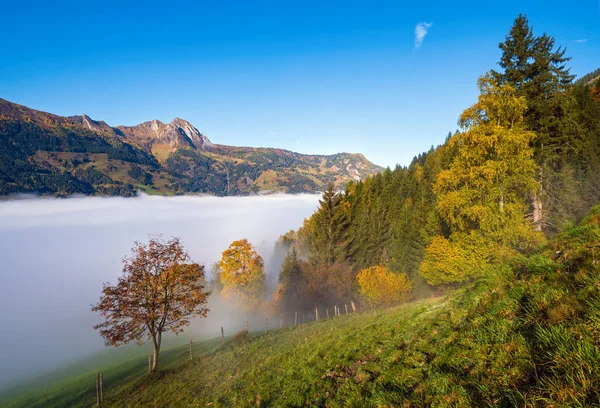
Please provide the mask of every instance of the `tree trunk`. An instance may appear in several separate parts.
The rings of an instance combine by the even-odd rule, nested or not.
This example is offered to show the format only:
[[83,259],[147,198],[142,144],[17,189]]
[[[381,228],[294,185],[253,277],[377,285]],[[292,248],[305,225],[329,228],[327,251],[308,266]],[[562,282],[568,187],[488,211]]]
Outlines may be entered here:
[[543,207],[541,198],[543,193],[543,170],[540,166],[538,177],[539,177],[539,191],[532,193],[533,209],[533,220],[535,231],[542,231],[544,222],[543,217]]
[[537,192],[532,195],[533,205],[533,220],[535,231],[542,231],[543,221],[543,213],[542,202]]
[[151,373],[156,373],[158,368],[159,357],[159,353],[161,344],[161,334],[160,332],[152,336],[153,350],[153,361],[151,371]]

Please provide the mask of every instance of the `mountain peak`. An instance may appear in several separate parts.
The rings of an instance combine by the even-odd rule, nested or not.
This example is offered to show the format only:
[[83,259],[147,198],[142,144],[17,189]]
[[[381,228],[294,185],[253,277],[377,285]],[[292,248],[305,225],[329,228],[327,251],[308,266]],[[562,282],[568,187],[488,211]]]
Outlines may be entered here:
[[172,152],[182,148],[188,148],[204,150],[212,146],[210,140],[205,136],[189,122],[180,118],[174,118],[171,123],[166,124],[156,119],[133,126],[119,126],[118,129],[129,139],[135,142],[150,152],[157,150]]
[[170,126],[173,126],[179,129],[180,133],[186,136],[199,148],[205,150],[205,147],[209,147],[213,145],[208,138],[189,122],[186,120],[176,117],[170,124]]

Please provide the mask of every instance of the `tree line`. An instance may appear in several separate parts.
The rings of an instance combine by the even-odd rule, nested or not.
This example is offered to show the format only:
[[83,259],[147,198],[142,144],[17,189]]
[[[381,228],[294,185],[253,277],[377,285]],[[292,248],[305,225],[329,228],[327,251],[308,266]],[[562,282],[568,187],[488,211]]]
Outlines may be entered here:
[[[600,201],[600,81],[575,83],[567,64],[566,48],[556,47],[554,38],[546,34],[536,36],[525,15],[518,15],[500,47],[502,53],[498,70],[491,70],[479,78],[479,99],[459,116],[458,130],[449,133],[444,144],[415,157],[410,165],[397,167],[347,185],[344,191],[335,191],[331,185],[324,193],[317,211],[296,231],[291,231],[280,240],[291,248],[281,270],[275,303],[281,311],[302,307],[309,310],[320,302],[351,296],[387,304],[403,301],[411,296],[426,296],[473,279],[512,257],[530,251],[566,225],[580,219],[592,205]],[[388,273],[400,282],[391,299],[382,288],[393,288]]]

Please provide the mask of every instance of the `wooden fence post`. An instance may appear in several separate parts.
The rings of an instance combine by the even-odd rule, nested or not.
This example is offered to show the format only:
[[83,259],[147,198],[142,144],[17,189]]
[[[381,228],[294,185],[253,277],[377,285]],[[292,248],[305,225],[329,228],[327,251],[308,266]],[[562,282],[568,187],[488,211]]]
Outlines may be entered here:
[[99,382],[99,375],[97,372],[96,377],[96,400],[97,406],[100,406],[100,399]]
[[194,359],[193,358],[192,349],[192,340],[190,340],[189,346],[189,350],[190,360]]
[[346,303],[345,305],[345,311],[347,315],[348,313],[348,308]]
[[100,401],[102,404],[103,400],[103,373],[100,373]]
[[327,308],[326,310],[326,315],[328,319],[329,317],[329,313]]
[[318,308],[315,308],[315,311],[316,321],[320,320],[319,319]]
[[224,329],[225,328],[221,327],[222,343],[223,345],[224,343]]
[[268,316],[266,316],[265,319],[265,333],[267,333],[268,327]]
[[295,315],[294,327],[295,326],[297,326],[298,320],[298,314],[296,310]]
[[351,305],[353,313],[354,312],[356,312],[356,308],[354,303],[355,302],[351,301]]
[[151,356],[148,356],[148,374],[151,374]]
[[280,329],[283,328],[283,314],[280,314]]

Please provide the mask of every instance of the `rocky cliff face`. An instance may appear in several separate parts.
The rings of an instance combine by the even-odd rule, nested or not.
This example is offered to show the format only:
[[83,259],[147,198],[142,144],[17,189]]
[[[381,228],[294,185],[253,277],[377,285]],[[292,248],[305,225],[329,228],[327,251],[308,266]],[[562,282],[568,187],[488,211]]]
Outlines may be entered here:
[[84,127],[90,130],[98,132],[106,132],[118,134],[120,135],[120,132],[118,132],[103,121],[98,121],[94,120],[87,115],[83,114],[85,115],[67,117],[67,119]]
[[128,139],[150,152],[154,152],[160,149],[166,149],[169,153],[184,148],[190,148],[204,150],[212,146],[210,140],[191,124],[183,119],[175,118],[171,123],[167,124],[157,120],[148,121],[135,126],[118,126],[116,129]]

